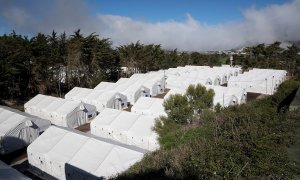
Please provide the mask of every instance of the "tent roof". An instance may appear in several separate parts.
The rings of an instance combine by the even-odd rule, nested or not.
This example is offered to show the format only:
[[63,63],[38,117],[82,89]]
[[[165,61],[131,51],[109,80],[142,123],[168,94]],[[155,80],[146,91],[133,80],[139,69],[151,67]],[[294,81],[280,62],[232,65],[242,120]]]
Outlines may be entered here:
[[20,124],[26,122],[26,121],[30,121],[36,125],[39,129],[39,131],[43,131],[48,128],[51,124],[50,121],[44,119],[38,118],[40,117],[33,116],[24,112],[22,112],[18,110],[3,106],[0,106],[0,134],[4,134],[6,133]]
[[140,97],[137,101],[133,106],[131,109],[131,112],[134,112],[139,114],[152,115],[157,116],[166,115],[166,113],[164,109],[163,104],[164,100],[163,99],[146,97]]
[[[29,108],[29,107],[48,111],[48,113],[55,113],[61,115],[66,115],[71,112],[76,108],[82,105],[84,105],[79,101],[72,101],[56,97],[42,95],[41,97],[40,94],[39,94],[27,102],[24,106],[25,108]],[[35,100],[39,99],[39,101],[37,101]]]
[[38,138],[28,147],[28,153],[36,153],[44,155],[47,155],[48,159],[54,162],[62,162],[68,164],[92,174],[99,177],[107,177],[121,172],[127,169],[134,163],[140,160],[143,156],[144,152],[139,151],[121,146],[117,144],[112,141],[106,142],[99,139],[94,136],[81,133],[75,130],[53,126],[52,126],[46,131]]
[[150,116],[140,115],[133,113],[125,111],[122,111],[114,109],[105,108],[91,123],[91,125],[95,124],[96,125],[110,128],[112,130],[127,132],[131,134],[133,134],[140,137],[141,136],[145,137],[147,136],[151,136],[156,133],[155,132],[151,130],[155,123],[155,118],[154,116]]
[[115,85],[116,87],[116,83],[110,82],[105,82],[103,81],[97,85],[94,89],[99,90],[108,90],[114,87]]

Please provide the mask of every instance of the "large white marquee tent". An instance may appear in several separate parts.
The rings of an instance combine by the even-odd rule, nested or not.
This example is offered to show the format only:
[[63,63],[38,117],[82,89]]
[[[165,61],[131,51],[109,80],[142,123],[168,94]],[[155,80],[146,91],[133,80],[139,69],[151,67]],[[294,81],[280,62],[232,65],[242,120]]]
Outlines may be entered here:
[[65,96],[65,99],[70,100],[79,101],[83,102],[87,104],[94,105],[96,108],[98,112],[100,112],[105,108],[122,109],[127,107],[127,97],[124,95],[115,91],[111,91],[90,89],[86,88],[74,87],[73,89],[68,92]]
[[105,140],[73,130],[61,127],[51,126],[27,148],[28,160],[33,170],[37,170],[45,172],[45,176],[49,175],[58,179],[92,179],[107,178],[122,172],[138,161],[140,161],[146,151],[137,148],[135,149],[121,145],[112,141]]
[[81,102],[77,101],[72,101],[64,99],[39,94],[26,103],[24,105],[25,112],[51,121],[51,123],[59,126],[68,127],[74,128],[79,126],[88,122],[90,118],[96,116],[96,107],[92,105],[85,104]]
[[0,105],[0,153],[5,154],[10,153],[23,148],[27,146],[37,138],[41,132],[48,128],[51,125],[49,121],[28,115],[25,113],[6,107]]
[[102,111],[90,124],[91,132],[93,134],[105,138],[112,139],[125,144],[131,145],[148,150],[154,150],[160,147],[157,139],[158,135],[151,129],[153,128],[155,123],[155,117],[152,116],[140,115],[134,113],[112,109],[107,108]]

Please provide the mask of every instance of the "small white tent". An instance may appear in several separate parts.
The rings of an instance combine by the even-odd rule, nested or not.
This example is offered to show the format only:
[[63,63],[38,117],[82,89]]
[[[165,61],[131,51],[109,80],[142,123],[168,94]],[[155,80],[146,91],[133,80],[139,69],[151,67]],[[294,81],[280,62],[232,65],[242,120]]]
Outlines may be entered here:
[[91,105],[85,104],[81,102],[77,101],[70,101],[65,99],[48,96],[39,94],[26,103],[24,105],[25,112],[51,121],[51,123],[59,126],[75,128],[81,125],[87,123],[90,118],[96,117],[96,107]]
[[163,101],[165,100],[157,98],[142,97],[132,106],[131,111],[132,112],[137,114],[146,115],[150,115],[156,117],[162,116],[162,115],[166,116],[167,115],[165,111],[163,105]]
[[0,179],[3,180],[29,180],[31,179],[27,177],[18,171],[11,167],[6,164],[0,160]]
[[92,135],[88,135],[75,130],[55,126],[51,126],[27,148],[28,161],[33,168],[31,169],[36,170],[43,171],[45,175],[49,175],[58,179],[92,179],[107,178],[122,172],[141,159],[146,151],[137,148],[127,147],[110,140],[98,138]]
[[129,112],[106,108],[92,121],[90,125],[91,129],[91,133],[95,135],[100,137],[112,139],[122,143],[135,146],[141,148],[149,150],[154,150],[160,147],[157,140],[158,136],[152,129],[155,123],[155,117],[151,116],[141,115]]
[[[70,100],[80,101],[95,106],[98,112],[100,112],[105,108],[122,109],[127,107],[127,97],[124,95],[115,91],[107,90],[99,90],[84,88],[75,87],[65,95],[65,99]],[[81,95],[84,94],[84,96]]]
[[28,115],[26,113],[6,107],[0,105],[0,153],[5,154],[10,153],[27,146],[37,138],[39,134],[50,126],[50,122],[39,118]]

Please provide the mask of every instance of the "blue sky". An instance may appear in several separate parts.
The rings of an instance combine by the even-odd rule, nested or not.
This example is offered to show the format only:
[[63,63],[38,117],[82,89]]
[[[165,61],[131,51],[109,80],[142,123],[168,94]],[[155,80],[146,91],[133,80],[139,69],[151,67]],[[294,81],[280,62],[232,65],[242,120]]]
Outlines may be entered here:
[[88,5],[91,10],[91,14],[101,13],[104,14],[111,14],[125,16],[137,19],[153,22],[171,20],[171,19],[180,21],[184,21],[187,13],[191,14],[193,17],[201,22],[211,25],[215,25],[221,23],[227,22],[238,21],[243,19],[242,10],[253,7],[260,9],[272,4],[281,4],[289,1],[283,0],[215,0],[210,0],[206,1],[198,0],[133,0],[87,0]]
[[216,50],[223,50],[258,44],[259,43],[271,43],[275,41],[287,41],[300,40],[300,22],[298,18],[300,15],[300,0],[225,0],[221,1],[213,0],[206,1],[186,0],[165,0],[161,1],[155,0],[56,0],[0,0],[0,34],[9,33],[14,30],[19,34],[33,36],[39,32],[49,34],[54,30],[60,33],[65,32],[69,35],[79,28],[86,35],[94,32],[104,38],[111,38],[114,47],[138,41],[145,44],[161,44],[164,49],[172,49],[176,48],[180,50],[191,51]]

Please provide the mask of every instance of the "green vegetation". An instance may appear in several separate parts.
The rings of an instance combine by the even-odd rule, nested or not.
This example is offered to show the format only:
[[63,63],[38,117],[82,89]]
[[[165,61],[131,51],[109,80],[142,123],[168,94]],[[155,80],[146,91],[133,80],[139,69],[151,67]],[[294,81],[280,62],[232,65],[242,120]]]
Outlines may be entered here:
[[234,63],[243,66],[245,69],[253,67],[260,68],[267,68],[284,69],[288,71],[290,75],[295,76],[293,75],[299,76],[300,68],[300,58],[299,54],[300,50],[295,44],[293,44],[286,49],[282,49],[280,46],[281,42],[273,42],[275,43],[268,45],[262,44],[256,45],[258,46],[248,47],[243,50],[247,53],[245,54],[240,54],[234,55],[233,60],[234,58]]
[[[219,179],[239,179],[244,178],[265,179],[290,179],[296,176],[300,169],[300,165],[293,162],[289,157],[287,151],[287,147],[295,141],[295,130],[300,127],[300,112],[286,112],[285,110],[288,104],[281,102],[287,102],[286,98],[299,86],[300,82],[295,80],[288,80],[281,85],[275,95],[262,99],[238,106],[220,109],[218,112],[214,112],[209,109],[209,104],[201,107],[196,120],[191,123],[182,122],[178,120],[177,115],[185,119],[188,117],[177,112],[181,111],[187,111],[185,106],[193,107],[193,102],[187,100],[186,95],[181,97],[176,95],[166,100],[165,105],[172,104],[175,98],[180,98],[177,106],[168,106],[168,117],[160,117],[161,123],[157,123],[155,129],[160,136],[161,149],[149,154],[140,162],[118,177],[120,179],[143,178],[148,179],[159,179],[163,178],[176,179],[206,179],[210,178]],[[169,114],[174,110],[175,114]],[[206,99],[211,99],[207,95]]]

